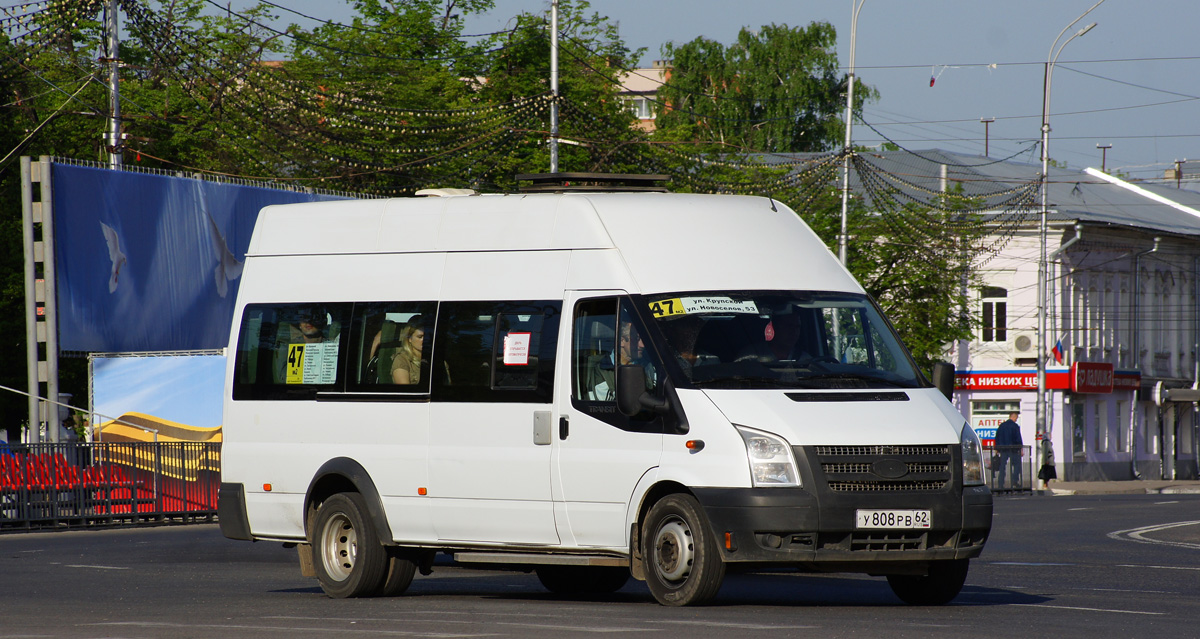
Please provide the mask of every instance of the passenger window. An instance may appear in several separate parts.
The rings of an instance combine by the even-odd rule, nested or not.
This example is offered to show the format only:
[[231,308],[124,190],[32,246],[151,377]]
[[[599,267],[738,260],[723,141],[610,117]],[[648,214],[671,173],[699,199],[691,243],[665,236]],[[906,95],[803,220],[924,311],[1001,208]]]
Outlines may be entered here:
[[341,387],[345,345],[342,339],[343,328],[347,323],[351,304],[268,304],[247,306],[241,320],[235,363],[234,399],[308,399],[318,390],[335,390]]
[[436,304],[431,302],[379,302],[356,304],[354,309],[351,383],[348,388],[353,391],[400,392],[427,392],[429,387],[429,365]]
[[580,301],[576,306],[572,346],[572,399],[577,409],[616,426],[633,430],[653,430],[661,428],[662,420],[647,411],[629,419],[614,410],[618,365],[641,365],[646,373],[646,386],[651,395],[661,396],[662,368],[645,338],[644,331],[626,300],[619,303],[615,297]]
[[552,399],[554,365],[561,301],[532,301],[528,302],[461,302],[443,303],[440,308],[434,362],[431,374],[435,401],[488,401],[549,403]]

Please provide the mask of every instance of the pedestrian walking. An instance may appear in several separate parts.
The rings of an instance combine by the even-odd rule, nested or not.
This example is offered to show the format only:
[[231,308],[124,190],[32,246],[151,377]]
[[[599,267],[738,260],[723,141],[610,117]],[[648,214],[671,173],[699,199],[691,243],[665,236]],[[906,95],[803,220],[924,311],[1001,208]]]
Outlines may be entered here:
[[1010,470],[1010,488],[1021,488],[1021,463],[1023,443],[1020,428],[1016,420],[1019,418],[1019,412],[1010,412],[1008,419],[998,426],[995,438],[995,447],[999,460],[999,474],[997,488],[1004,488],[1006,472]]

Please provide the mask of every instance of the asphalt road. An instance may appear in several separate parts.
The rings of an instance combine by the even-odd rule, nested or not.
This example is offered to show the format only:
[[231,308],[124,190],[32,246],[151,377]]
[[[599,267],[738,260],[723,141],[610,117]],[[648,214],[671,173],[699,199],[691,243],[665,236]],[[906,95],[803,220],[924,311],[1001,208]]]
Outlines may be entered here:
[[388,599],[332,600],[324,597],[315,581],[300,576],[294,552],[276,544],[229,541],[213,525],[114,530],[0,535],[0,637],[270,638],[505,637],[685,636],[690,637],[1037,637],[1051,635],[1075,637],[1200,636],[1200,495],[1055,496],[998,497],[993,535],[982,557],[974,561],[962,594],[950,606],[910,608],[893,596],[884,579],[855,575],[762,574],[728,576],[715,606],[679,609],[657,606],[642,583],[631,581],[621,592],[604,598],[572,599],[548,595],[532,574],[477,571],[439,565],[432,576],[418,577],[406,596]]

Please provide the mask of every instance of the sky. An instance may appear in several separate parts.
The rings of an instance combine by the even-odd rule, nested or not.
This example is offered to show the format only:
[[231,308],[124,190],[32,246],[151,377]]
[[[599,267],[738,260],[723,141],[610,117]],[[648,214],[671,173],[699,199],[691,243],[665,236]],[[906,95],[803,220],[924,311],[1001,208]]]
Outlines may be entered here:
[[[995,118],[987,127],[989,157],[1039,162],[1036,143],[1041,134],[1043,71],[1055,39],[1064,28],[1095,4],[1095,0],[864,0],[857,24],[856,70],[860,80],[880,91],[880,99],[866,107],[862,118],[879,132],[856,123],[853,142],[869,147],[890,139],[910,150],[938,149],[983,155],[985,127],[980,118]],[[1106,167],[1134,178],[1159,177],[1177,161],[1193,157],[1192,170],[1200,169],[1200,49],[1195,44],[1200,21],[1200,3],[1195,0],[1105,0],[1058,41],[1061,45],[1078,29],[1094,21],[1099,26],[1070,42],[1058,57],[1051,85],[1049,156],[1076,169],[1102,164],[1099,144],[1108,145]],[[839,61],[849,64],[852,0],[595,0],[592,9],[619,24],[621,36],[632,49],[647,48],[642,64],[649,67],[667,40],[682,44],[701,35],[729,45],[743,26],[754,29],[766,24],[805,25],[813,21],[828,21],[837,29]],[[503,29],[516,13],[549,11],[550,0],[498,0],[495,11],[465,18],[468,34]],[[354,12],[344,0],[277,0],[280,4],[315,17],[344,23]],[[281,22],[313,23],[280,10]],[[235,9],[253,4],[249,0],[230,2]]]
[[[94,411],[102,416],[100,422],[116,418],[128,412],[138,412],[192,426],[210,428],[222,425],[222,398],[226,360],[224,356],[208,355],[204,356],[98,357],[94,360]],[[86,406],[86,402],[76,401],[75,406]]]

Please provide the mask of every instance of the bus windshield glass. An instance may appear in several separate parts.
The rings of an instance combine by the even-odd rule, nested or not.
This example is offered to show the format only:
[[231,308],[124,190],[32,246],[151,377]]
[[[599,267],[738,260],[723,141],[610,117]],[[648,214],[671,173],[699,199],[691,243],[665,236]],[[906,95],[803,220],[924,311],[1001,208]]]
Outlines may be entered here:
[[664,357],[673,358],[688,381],[697,388],[913,388],[925,386],[908,353],[872,301],[865,295],[794,291],[684,292],[641,296],[641,302],[658,329]]

